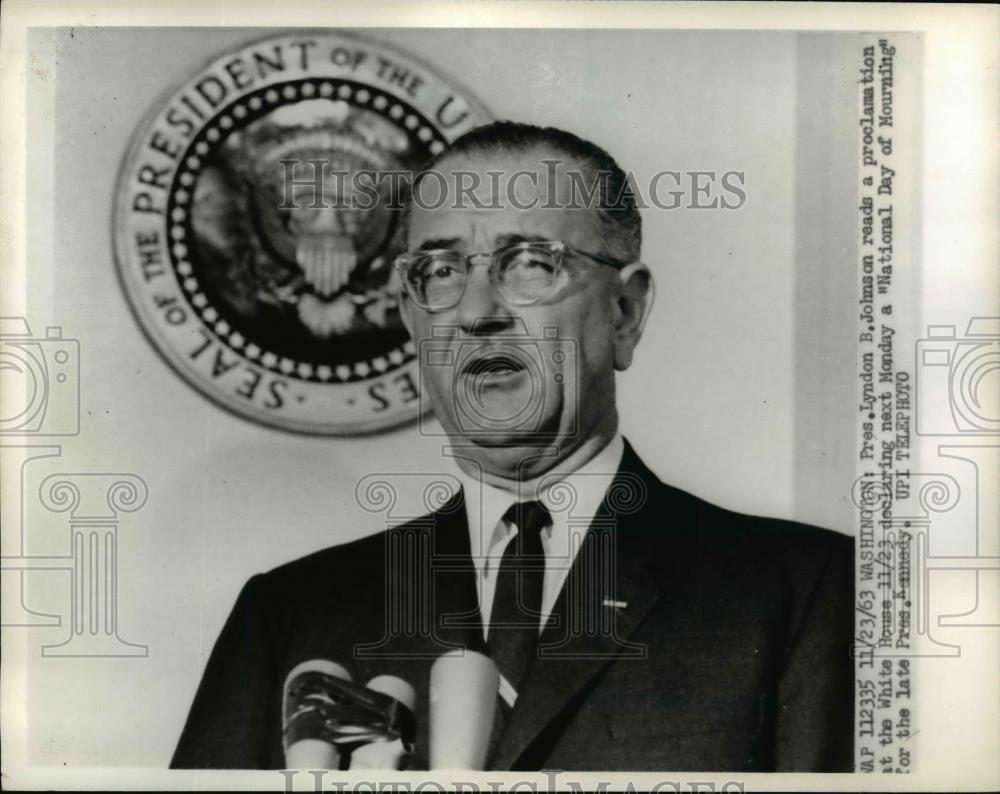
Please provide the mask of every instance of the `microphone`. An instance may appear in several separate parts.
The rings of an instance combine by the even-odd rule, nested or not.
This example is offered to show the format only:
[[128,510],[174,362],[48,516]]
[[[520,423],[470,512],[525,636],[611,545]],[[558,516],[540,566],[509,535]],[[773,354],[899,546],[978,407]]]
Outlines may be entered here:
[[430,721],[429,742],[430,766],[432,770],[447,769],[482,770],[485,766],[493,725],[499,686],[499,673],[495,664],[489,657],[474,651],[458,649],[447,653],[437,659],[431,669],[430,692]]
[[[341,665],[325,660],[310,660],[295,667],[286,677],[283,707],[283,739],[287,769],[337,770],[345,763],[345,757],[350,755],[353,768],[379,769],[386,768],[395,769],[410,750],[416,733],[414,706],[416,698],[413,688],[402,679],[386,675],[375,677],[366,687],[353,683],[350,675]],[[371,750],[364,749],[371,744],[377,745]]]
[[[374,738],[371,742],[356,747],[351,754],[350,769],[399,769],[404,757],[408,754],[410,749],[401,737]],[[384,694],[396,700],[412,713],[415,713],[416,694],[412,686],[400,678],[389,675],[380,675],[370,680],[366,686],[368,690]]]
[[325,738],[322,729],[322,717],[316,710],[320,705],[333,701],[322,689],[324,680],[328,678],[351,682],[351,676],[343,666],[327,660],[315,659],[301,663],[291,670],[286,678],[283,691],[284,715],[283,731],[286,768],[291,769],[301,769],[338,770],[340,760],[340,754],[335,744]]

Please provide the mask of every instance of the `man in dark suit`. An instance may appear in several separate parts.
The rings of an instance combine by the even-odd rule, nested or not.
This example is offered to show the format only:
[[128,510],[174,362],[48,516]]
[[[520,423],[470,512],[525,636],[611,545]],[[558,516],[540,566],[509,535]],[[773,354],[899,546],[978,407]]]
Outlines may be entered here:
[[[450,444],[462,487],[433,513],[382,534],[326,550],[252,578],[243,589],[215,647],[173,760],[174,767],[282,768],[281,703],[284,677],[299,662],[320,657],[348,665],[357,682],[388,673],[410,682],[417,691],[417,737],[411,767],[426,765],[429,670],[435,658],[451,648],[472,648],[493,656],[501,675],[498,716],[488,764],[495,769],[778,771],[851,771],[853,762],[853,542],[845,536],[812,527],[731,513],[660,482],[618,433],[614,372],[629,367],[652,301],[652,275],[639,260],[642,225],[623,173],[606,151],[563,131],[499,121],[465,135],[428,167],[446,178],[417,178],[406,220],[407,252],[396,261],[405,292],[400,311],[421,353],[423,383]],[[433,189],[475,185],[443,202],[421,192],[433,180]]]

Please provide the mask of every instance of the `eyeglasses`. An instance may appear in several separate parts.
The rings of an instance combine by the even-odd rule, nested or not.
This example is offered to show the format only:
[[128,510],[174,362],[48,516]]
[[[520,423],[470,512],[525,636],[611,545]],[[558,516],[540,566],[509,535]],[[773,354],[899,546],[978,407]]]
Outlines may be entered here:
[[520,306],[530,305],[549,299],[566,281],[565,261],[567,257],[579,256],[621,270],[621,263],[572,248],[559,241],[531,241],[504,246],[491,253],[462,254],[448,249],[439,249],[401,254],[393,260],[406,292],[418,306],[429,312],[439,312],[455,307],[464,295],[471,266],[488,259],[491,281],[506,302]]

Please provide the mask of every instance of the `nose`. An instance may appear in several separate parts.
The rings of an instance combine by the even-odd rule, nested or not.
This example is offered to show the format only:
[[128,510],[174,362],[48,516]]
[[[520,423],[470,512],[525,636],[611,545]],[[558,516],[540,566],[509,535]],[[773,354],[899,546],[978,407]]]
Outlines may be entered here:
[[455,310],[457,322],[463,333],[473,336],[494,334],[505,331],[512,326],[514,319],[509,309],[502,301],[492,283],[488,267],[471,266],[469,270],[465,291]]

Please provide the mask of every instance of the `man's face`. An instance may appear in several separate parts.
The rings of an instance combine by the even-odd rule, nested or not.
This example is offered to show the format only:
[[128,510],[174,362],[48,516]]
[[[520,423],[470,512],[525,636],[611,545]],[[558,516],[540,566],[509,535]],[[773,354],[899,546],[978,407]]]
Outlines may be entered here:
[[[521,478],[527,473],[517,467],[546,448],[547,467],[564,458],[598,432],[610,436],[616,428],[614,369],[626,367],[636,340],[623,341],[616,332],[622,283],[618,270],[583,257],[566,256],[563,276],[552,297],[528,306],[509,303],[491,281],[486,258],[470,266],[465,292],[456,306],[433,314],[405,299],[402,314],[418,349],[423,351],[421,373],[439,420],[454,443],[469,442],[489,471]],[[563,174],[550,186],[541,159],[552,154],[535,151],[489,158],[456,156],[439,165],[451,190],[446,204],[434,209],[441,185],[432,179],[422,204],[414,203],[408,225],[408,250],[449,249],[464,255],[493,252],[502,246],[525,241],[560,241],[580,251],[606,256],[595,209],[565,207],[568,187]],[[466,195],[456,202],[452,173],[460,171],[476,173],[480,187],[475,191],[480,207]],[[521,170],[538,174],[537,187],[528,176],[516,180],[516,201],[509,201],[507,179]],[[541,209],[554,193],[561,208]],[[519,209],[536,198],[535,209]],[[486,172],[503,172],[500,181]],[[620,346],[630,347],[623,357]]]

